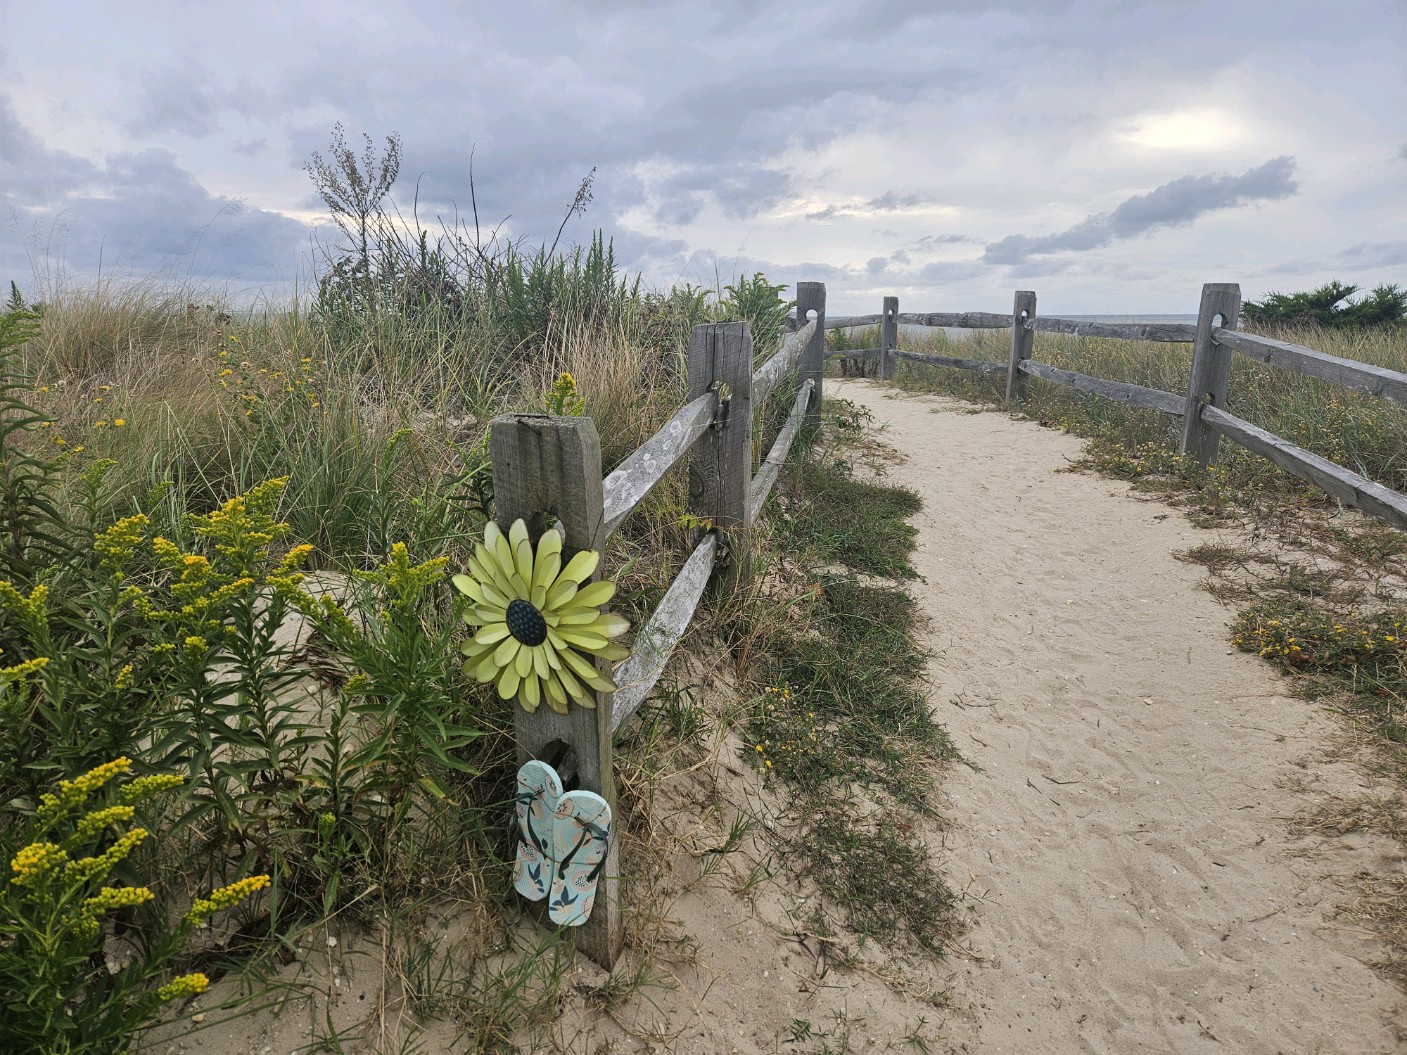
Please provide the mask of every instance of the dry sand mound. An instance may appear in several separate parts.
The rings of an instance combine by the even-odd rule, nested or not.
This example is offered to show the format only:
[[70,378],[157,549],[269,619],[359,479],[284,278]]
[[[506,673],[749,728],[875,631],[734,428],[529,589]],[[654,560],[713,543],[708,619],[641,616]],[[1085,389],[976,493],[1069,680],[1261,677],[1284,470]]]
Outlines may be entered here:
[[1203,573],[1171,556],[1207,538],[1168,507],[1131,498],[1124,484],[1061,471],[1081,450],[1075,438],[949,400],[904,396],[857,381],[831,390],[869,408],[907,458],[888,478],[923,495],[916,564],[925,581],[913,589],[933,620],[932,700],[974,770],[955,769],[944,781],[956,827],[946,836],[945,872],[977,899],[971,951],[952,993],[966,1008],[947,1022],[943,1042],[962,1052],[1380,1053],[1403,1050],[1400,994],[1361,962],[1375,955],[1370,942],[1330,918],[1346,893],[1333,877],[1386,866],[1387,845],[1367,838],[1296,840],[1286,822],[1327,794],[1358,791],[1363,775],[1319,750],[1333,735],[1333,722],[1310,704],[1287,697],[1277,676],[1256,658],[1229,650],[1226,610],[1199,586]]

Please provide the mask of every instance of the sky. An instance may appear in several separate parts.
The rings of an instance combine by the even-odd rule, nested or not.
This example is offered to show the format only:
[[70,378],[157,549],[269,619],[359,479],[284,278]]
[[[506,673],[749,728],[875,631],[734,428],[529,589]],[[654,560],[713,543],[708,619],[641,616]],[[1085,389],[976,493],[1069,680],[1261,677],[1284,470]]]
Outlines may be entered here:
[[1015,289],[1036,290],[1041,314],[1195,313],[1202,283],[1237,281],[1248,299],[1337,279],[1367,287],[1407,279],[1407,0],[981,0],[871,0],[867,3],[609,0],[503,3],[243,2],[0,2],[0,278],[31,292],[108,277],[192,282],[236,299],[305,288],[334,232],[304,167],[341,122],[353,147],[398,134],[404,147],[395,203],[430,228],[471,214],[471,177],[481,225],[533,246],[552,241],[583,178],[594,170],[591,201],[567,223],[563,243],[586,242],[597,227],[613,240],[618,260],[656,289],[686,281],[711,287],[762,270],[773,283],[826,282],[830,314],[879,311],[882,296],[898,295],[902,311],[1009,311]]

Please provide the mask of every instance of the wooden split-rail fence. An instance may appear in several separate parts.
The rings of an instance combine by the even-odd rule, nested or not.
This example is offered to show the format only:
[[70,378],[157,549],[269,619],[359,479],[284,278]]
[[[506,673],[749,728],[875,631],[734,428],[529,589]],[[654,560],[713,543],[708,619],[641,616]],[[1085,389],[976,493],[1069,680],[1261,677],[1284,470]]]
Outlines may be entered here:
[[[637,630],[631,655],[612,670],[603,665],[618,687],[614,694],[597,692],[595,709],[571,706],[565,716],[541,706],[531,714],[514,707],[519,763],[539,758],[570,774],[573,786],[599,794],[617,811],[612,769],[612,743],[646,698],[693,617],[709,581],[725,592],[739,587],[749,576],[752,527],[801,428],[819,422],[825,349],[825,286],[817,282],[797,285],[797,309],[804,322],[759,369],[754,370],[752,339],[746,322],[695,326],[687,354],[688,399],[664,426],[603,479],[598,432],[590,418],[508,414],[491,422],[490,445],[497,523],[505,531],[521,517],[535,542],[554,516],[564,536],[563,560],[582,550],[604,551],[607,539],[674,466],[689,456],[688,514],[709,526],[645,624]],[[612,837],[591,917],[579,930],[578,948],[608,968],[620,951],[623,933],[619,887],[618,840]],[[799,383],[792,409],[754,475],[754,411],[792,375]]]
[[[1210,467],[1223,435],[1345,502],[1402,529],[1407,529],[1407,498],[1226,411],[1233,353],[1407,406],[1407,375],[1237,330],[1241,297],[1237,284],[1206,284],[1196,324],[1117,324],[1038,317],[1035,292],[1017,291],[1011,315],[981,312],[900,314],[897,297],[885,297],[878,315],[826,319],[824,283],[798,283],[796,319],[777,352],[754,371],[751,337],[745,322],[696,326],[688,349],[688,400],[663,427],[603,479],[598,433],[589,418],[510,414],[492,422],[490,443],[498,525],[505,531],[521,516],[535,541],[553,516],[564,533],[564,559],[581,550],[598,550],[672,467],[689,457],[689,514],[710,526],[651,615],[636,634],[631,656],[609,671],[619,689],[613,694],[597,693],[595,709],[573,707],[563,716],[542,707],[532,714],[514,707],[519,761],[540,758],[572,774],[574,786],[601,794],[615,810],[611,745],[649,694],[694,615],[710,580],[726,592],[745,582],[749,574],[751,529],[801,428],[819,423],[827,329],[879,326],[879,348],[836,351],[831,356],[877,359],[880,379],[890,378],[896,360],[1005,375],[1007,402],[1020,404],[1032,377],[1183,419],[1181,450]],[[1193,344],[1193,359],[1186,393],[1173,393],[1057,368],[1032,358],[1035,332]],[[915,353],[898,348],[899,325],[1012,330],[1008,363]],[[579,948],[597,962],[611,967],[623,942],[617,839],[612,839],[592,916],[580,931]],[[800,383],[790,413],[755,475],[753,413],[793,373]]]
[[[830,328],[880,326],[880,347],[836,352],[849,358],[878,358],[878,377],[889,378],[896,360],[1005,375],[1007,402],[1019,406],[1033,377],[1183,419],[1181,450],[1204,466],[1215,465],[1220,439],[1226,437],[1340,500],[1395,527],[1407,530],[1407,497],[1226,411],[1233,353],[1239,353],[1263,363],[1407,406],[1407,374],[1238,330],[1241,296],[1238,284],[1207,284],[1203,288],[1196,324],[1121,324],[1038,317],[1035,292],[1016,291],[1012,314],[966,313],[899,314],[897,297],[885,297],[881,314],[830,319]],[[1036,332],[1193,344],[1193,356],[1186,393],[1174,393],[1062,369],[1033,359],[1033,339]],[[1012,330],[1010,354],[1007,364],[946,356],[923,355],[898,349],[898,325]]]

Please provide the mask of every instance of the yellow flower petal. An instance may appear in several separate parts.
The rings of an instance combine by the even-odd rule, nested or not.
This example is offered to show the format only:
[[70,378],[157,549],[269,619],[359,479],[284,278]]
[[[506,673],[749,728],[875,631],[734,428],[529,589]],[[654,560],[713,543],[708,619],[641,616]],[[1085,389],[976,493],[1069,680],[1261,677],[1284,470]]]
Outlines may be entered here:
[[578,584],[573,581],[559,579],[548,591],[543,611],[554,610],[573,598],[578,591]]
[[601,691],[613,691],[615,687],[613,682],[601,675],[591,663],[577,652],[567,648],[559,653],[564,662],[564,669],[569,667],[573,674],[588,685]]
[[606,638],[585,632],[576,627],[566,626],[559,626],[556,631],[561,638],[569,644],[585,650],[593,651],[605,647],[608,643]]
[[471,573],[475,574],[483,584],[490,584],[505,597],[512,597],[512,589],[509,573],[499,565],[497,554],[480,544],[476,544],[473,556],[470,561]]
[[614,613],[602,613],[593,630],[609,639],[621,636],[630,629],[630,622],[624,617]]
[[555,580],[561,568],[561,559],[562,537],[555,529],[543,534],[539,541],[531,586],[536,590],[539,586],[545,591]]
[[580,702],[591,697],[590,693],[565,666],[554,672],[554,676],[558,679],[565,693],[570,700]]
[[529,599],[533,606],[541,612],[546,605],[547,591],[545,587],[537,585],[533,585],[531,589],[531,595]]
[[534,675],[530,674],[523,679],[520,691],[520,701],[527,710],[532,711],[536,709],[541,699],[539,679]]
[[631,655],[631,650],[621,645],[611,642],[604,647],[596,650],[595,654],[600,657],[609,661],[618,661],[623,660]]
[[503,574],[510,579],[515,570],[515,563],[512,548],[507,538],[500,534],[495,540],[491,550],[498,563],[498,567]]
[[548,703],[552,710],[561,714],[568,714],[568,696],[562,686],[556,671],[547,678],[542,681]]
[[484,544],[490,551],[494,550],[497,544],[497,540],[502,537],[502,533],[496,522],[491,519],[485,523]]
[[489,653],[482,658],[474,673],[476,680],[481,683],[486,683],[492,680],[498,672],[498,667],[494,660],[493,654]]
[[496,684],[496,689],[500,698],[507,700],[513,698],[517,693],[521,680],[514,667],[508,666],[501,671]]
[[519,649],[514,659],[514,663],[517,673],[520,678],[525,678],[530,674],[533,668],[532,648],[524,646]]
[[502,641],[493,654],[494,663],[501,667],[506,666],[515,658],[522,647],[521,643],[511,636]]
[[572,606],[593,607],[598,607],[611,599],[616,594],[616,584],[608,580],[601,580],[582,587],[572,600]]
[[559,619],[557,625],[570,627],[583,628],[595,623],[603,617],[597,608],[578,609],[573,608],[564,611],[560,610],[555,613]]
[[596,551],[583,550],[572,557],[565,568],[558,577],[557,582],[570,581],[580,584],[588,579],[598,566],[600,561],[600,554]]
[[476,605],[470,613],[480,624],[488,624],[506,621],[506,606],[485,605]]
[[545,680],[550,676],[551,666],[547,658],[549,645],[545,642],[531,650],[534,672],[538,678]]
[[533,550],[524,521],[520,519],[515,521],[510,530],[510,545],[514,559],[514,568],[519,578],[523,581],[526,593],[533,576]]
[[457,574],[452,577],[453,585],[461,592],[477,603],[482,602],[483,598],[478,582],[466,574]]
[[506,623],[494,623],[480,628],[474,636],[474,641],[480,644],[487,645],[496,643],[509,636],[509,630]]

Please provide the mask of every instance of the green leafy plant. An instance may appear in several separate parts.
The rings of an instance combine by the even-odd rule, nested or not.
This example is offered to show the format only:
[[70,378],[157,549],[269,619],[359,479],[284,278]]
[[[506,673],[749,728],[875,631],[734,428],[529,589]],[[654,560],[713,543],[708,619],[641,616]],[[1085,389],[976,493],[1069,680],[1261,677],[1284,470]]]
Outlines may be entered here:
[[1380,285],[1356,302],[1349,299],[1362,288],[1333,280],[1313,290],[1291,294],[1271,292],[1262,301],[1246,301],[1242,307],[1242,314],[1246,321],[1256,324],[1275,323],[1315,324],[1326,328],[1352,329],[1399,326],[1407,322],[1407,291],[1396,285]]
[[795,301],[782,300],[781,294],[789,287],[771,284],[763,273],[757,272],[750,279],[740,276],[735,283],[725,286],[718,307],[719,316],[728,320],[749,322],[755,352],[766,353],[775,348],[788,313],[795,305]]

